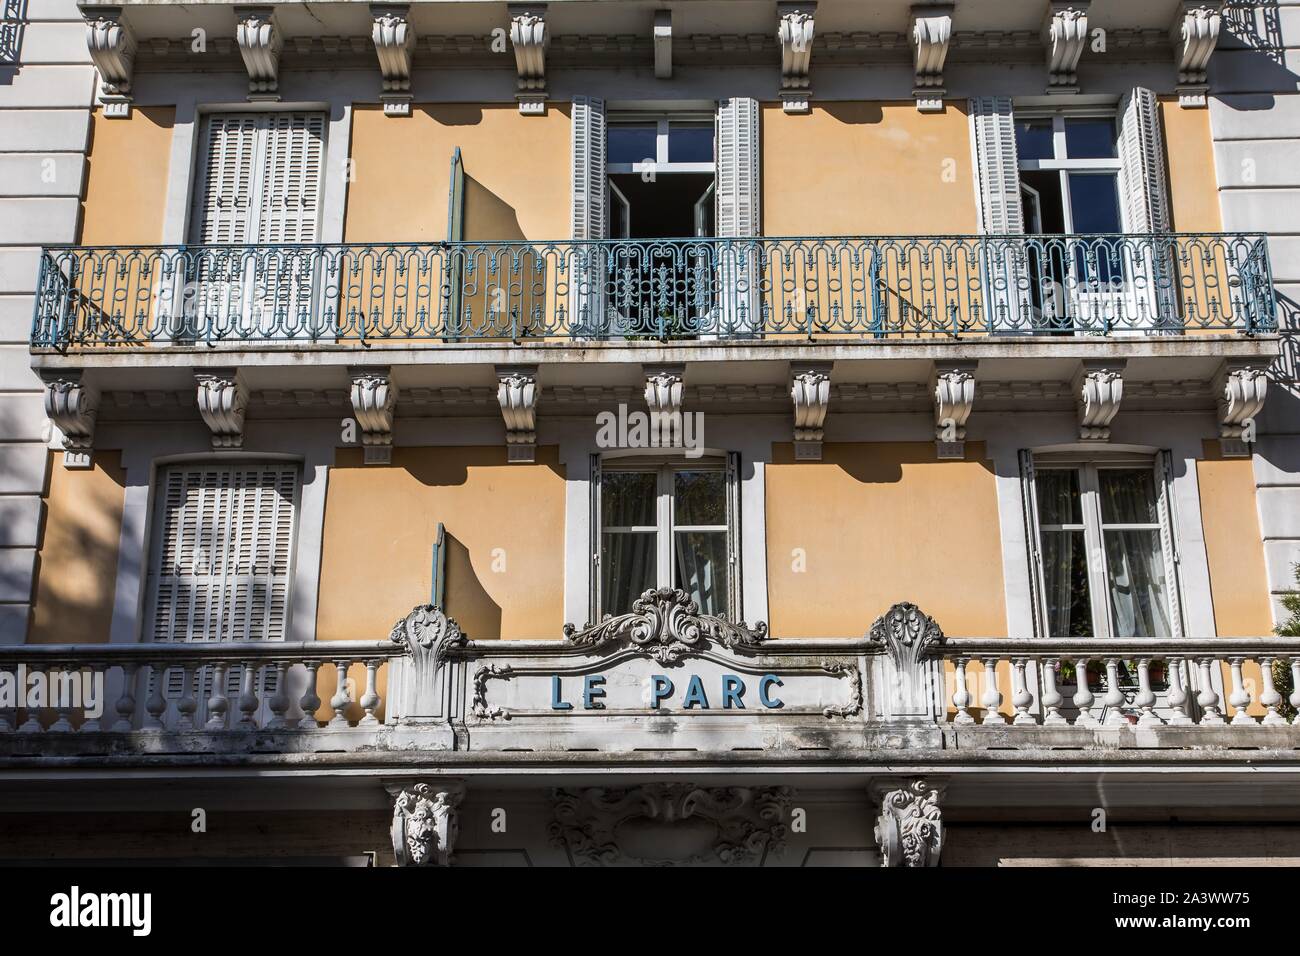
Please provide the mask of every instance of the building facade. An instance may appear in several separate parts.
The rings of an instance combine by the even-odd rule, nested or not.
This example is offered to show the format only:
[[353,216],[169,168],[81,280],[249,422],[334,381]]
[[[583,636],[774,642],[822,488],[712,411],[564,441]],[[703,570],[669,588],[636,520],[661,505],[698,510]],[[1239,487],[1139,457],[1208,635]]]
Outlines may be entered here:
[[685,0],[243,4],[24,0],[7,4],[0,67],[0,359],[0,780],[5,859],[224,859],[453,865],[894,865],[1299,860],[1300,646],[1278,635],[1300,552],[1300,417],[1293,332],[1300,289],[1300,5],[1199,0],[882,3]]

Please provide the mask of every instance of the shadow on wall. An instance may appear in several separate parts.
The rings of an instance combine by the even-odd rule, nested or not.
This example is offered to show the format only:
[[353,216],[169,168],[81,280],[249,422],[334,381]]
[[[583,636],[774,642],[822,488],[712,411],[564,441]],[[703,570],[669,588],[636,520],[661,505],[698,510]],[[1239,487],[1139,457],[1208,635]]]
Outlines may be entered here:
[[10,85],[17,71],[9,67],[17,67],[27,18],[27,0],[0,0],[2,7],[0,21],[0,85]]
[[444,595],[445,612],[459,623],[470,639],[497,639],[501,635],[502,609],[484,587],[474,569],[469,549],[451,534],[446,534],[444,540],[446,549],[445,564],[446,577]]
[[1219,40],[1224,49],[1244,48],[1261,53],[1278,66],[1285,65],[1285,41],[1282,34],[1278,0],[1251,0],[1245,3],[1239,2],[1230,4],[1222,11],[1224,39]]

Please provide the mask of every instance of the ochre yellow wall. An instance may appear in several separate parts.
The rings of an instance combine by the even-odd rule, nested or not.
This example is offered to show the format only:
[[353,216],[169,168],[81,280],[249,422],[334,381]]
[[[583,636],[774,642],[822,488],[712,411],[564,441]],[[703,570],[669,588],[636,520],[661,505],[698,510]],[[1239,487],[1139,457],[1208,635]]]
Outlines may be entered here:
[[[912,601],[935,618],[946,633],[955,636],[1006,636],[1006,621],[995,479],[990,466],[982,460],[984,443],[967,443],[967,461],[936,461],[934,443],[826,443],[822,462],[794,462],[791,444],[775,444],[773,462],[766,467],[769,614],[773,633],[781,637],[863,636],[875,618],[897,601]],[[795,548],[806,556],[806,571],[794,571]]]
[[317,640],[384,640],[394,623],[430,597],[431,550],[438,521],[446,525],[447,545],[445,608],[471,639],[560,638],[563,619],[565,482],[556,447],[539,447],[537,465],[507,464],[505,445],[490,447],[394,448],[392,466],[362,466],[360,449],[340,449],[329,479],[323,536]]
[[1160,99],[1171,198],[1172,228],[1180,232],[1216,232],[1222,228],[1208,110],[1180,108],[1176,97],[1164,97]]
[[120,452],[96,450],[92,470],[69,470],[62,465],[62,453],[53,451],[44,501],[44,519],[38,559],[33,618],[27,642],[36,644],[105,643],[109,641],[124,502],[124,475],[120,463]]
[[1267,636],[1273,629],[1262,541],[1256,504],[1253,467],[1250,459],[1222,459],[1217,441],[1205,441],[1204,446],[1205,460],[1197,461],[1197,478],[1200,490],[1201,512],[1210,577],[1216,629],[1218,636]]
[[126,119],[105,119],[100,109],[92,114],[91,141],[87,158],[87,174],[82,212],[81,245],[149,245],[162,243],[162,228],[175,109],[171,107],[136,107]]
[[778,103],[764,103],[761,112],[763,234],[770,236],[830,235],[971,234],[978,232],[967,115],[963,105],[951,100],[943,113],[920,114],[911,102],[856,102],[813,104],[811,115],[786,115]]
[[556,240],[570,237],[571,126],[568,104],[551,104],[544,116],[522,116],[514,105],[485,106],[417,104],[409,118],[385,117],[379,107],[357,105],[354,109],[351,146],[355,179],[349,185],[344,240],[351,242],[438,241],[446,240],[450,161],[456,147],[460,147],[465,174],[465,238],[477,240],[509,239]]

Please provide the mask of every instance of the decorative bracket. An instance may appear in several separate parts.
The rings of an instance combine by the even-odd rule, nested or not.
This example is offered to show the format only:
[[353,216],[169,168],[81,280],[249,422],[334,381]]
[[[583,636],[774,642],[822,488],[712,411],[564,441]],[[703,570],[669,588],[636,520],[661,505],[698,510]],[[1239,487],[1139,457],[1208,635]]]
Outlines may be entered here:
[[430,604],[415,607],[406,617],[396,623],[390,631],[389,640],[405,648],[410,659],[411,673],[404,686],[411,691],[410,700],[404,700],[403,713],[405,718],[429,719],[440,712],[442,701],[436,681],[444,658],[451,649],[465,646],[467,639],[454,619],[450,618],[437,606]]
[[354,413],[361,432],[365,464],[390,464],[392,457],[392,426],[398,395],[388,367],[350,367],[349,372],[351,383],[350,395]]
[[653,28],[654,70],[656,78],[663,79],[671,79],[673,70],[672,57],[672,14],[670,9],[655,10]]
[[666,416],[681,415],[684,397],[684,365],[644,366],[645,382],[644,395],[652,421],[658,416]]
[[898,602],[874,621],[866,636],[871,643],[884,647],[897,667],[914,667],[930,652],[946,643],[946,637],[936,621],[910,602]]
[[528,115],[544,115],[547,96],[545,59],[549,41],[546,20],[547,4],[511,4],[507,7],[511,20],[510,37],[514,51],[518,76],[516,97],[520,113]]
[[935,867],[939,865],[943,839],[943,823],[939,802],[944,788],[917,778],[898,787],[897,782],[876,785],[874,795],[880,802],[880,812],[874,830],[875,841],[880,848],[882,867]]
[[278,70],[283,41],[272,7],[237,7],[236,41],[249,76],[249,99],[255,101],[278,101]]
[[964,444],[966,433],[966,425],[972,410],[976,392],[975,375],[978,361],[953,361],[935,364],[933,386],[935,405],[935,434],[938,458],[962,460],[965,456]]
[[794,407],[794,447],[796,460],[821,460],[825,421],[828,413],[831,385],[831,363],[809,363],[791,366],[790,392]]
[[1221,15],[1222,3],[1203,0],[1183,0],[1170,34],[1173,45],[1178,75],[1177,89],[1180,106],[1184,108],[1204,108],[1207,104],[1207,71],[1209,61],[1217,45],[1222,19]]
[[1077,66],[1088,38],[1088,11],[1091,0],[1051,0],[1042,30],[1042,38],[1046,47],[1048,75],[1047,93],[1078,93]]
[[101,76],[100,97],[105,118],[127,118],[130,114],[132,97],[131,86],[137,42],[132,29],[123,19],[123,7],[97,7],[92,10],[85,10],[89,56]]
[[944,65],[952,34],[952,13],[955,6],[951,3],[914,5],[911,10],[912,17],[910,39],[912,47],[915,73],[913,93],[919,112],[941,112],[944,108],[943,100],[945,93],[943,75]]
[[1080,426],[1080,437],[1085,440],[1096,441],[1107,441],[1110,436],[1110,424],[1118,413],[1123,393],[1123,376],[1125,360],[1084,360],[1074,378],[1072,385],[1076,397]]
[[459,831],[459,808],[467,792],[463,781],[422,781],[387,786],[388,791],[394,800],[391,834],[395,860],[398,866],[449,866]]
[[1225,457],[1250,457],[1250,446],[1256,439],[1255,419],[1263,408],[1267,392],[1267,372],[1264,366],[1247,362],[1225,361],[1214,376],[1212,388],[1218,397],[1218,409],[1222,452]]
[[416,34],[409,22],[409,7],[405,5],[371,5],[372,37],[378,58],[382,79],[381,100],[385,116],[409,116],[411,112],[411,80],[412,56],[416,41]]
[[99,391],[85,384],[81,370],[69,370],[44,376],[45,388],[44,406],[46,415],[59,429],[63,436],[64,464],[66,468],[86,469],[92,466],[93,439],[100,397]]
[[197,385],[197,403],[200,414],[212,433],[212,446],[217,449],[242,448],[244,420],[249,397],[248,389],[237,369],[227,368],[195,373]]
[[497,366],[496,371],[498,382],[497,396],[505,422],[508,461],[528,463],[535,461],[536,436],[536,409],[540,392],[537,383],[537,366]]
[[817,4],[813,2],[786,2],[777,4],[779,21],[778,38],[781,47],[782,65],[782,82],[780,96],[785,113],[810,113],[810,63],[815,31],[815,15]]

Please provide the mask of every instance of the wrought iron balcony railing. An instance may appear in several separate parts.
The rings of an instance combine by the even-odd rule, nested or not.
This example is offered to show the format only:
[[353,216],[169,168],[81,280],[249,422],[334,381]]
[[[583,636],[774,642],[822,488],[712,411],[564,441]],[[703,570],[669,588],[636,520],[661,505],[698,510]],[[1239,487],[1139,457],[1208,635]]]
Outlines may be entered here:
[[504,242],[48,248],[43,252],[31,347],[50,348],[396,342],[433,344],[463,341],[955,337],[1010,335],[1122,335],[1268,332],[1275,330],[1275,301],[1266,242],[1260,234],[777,238]]

